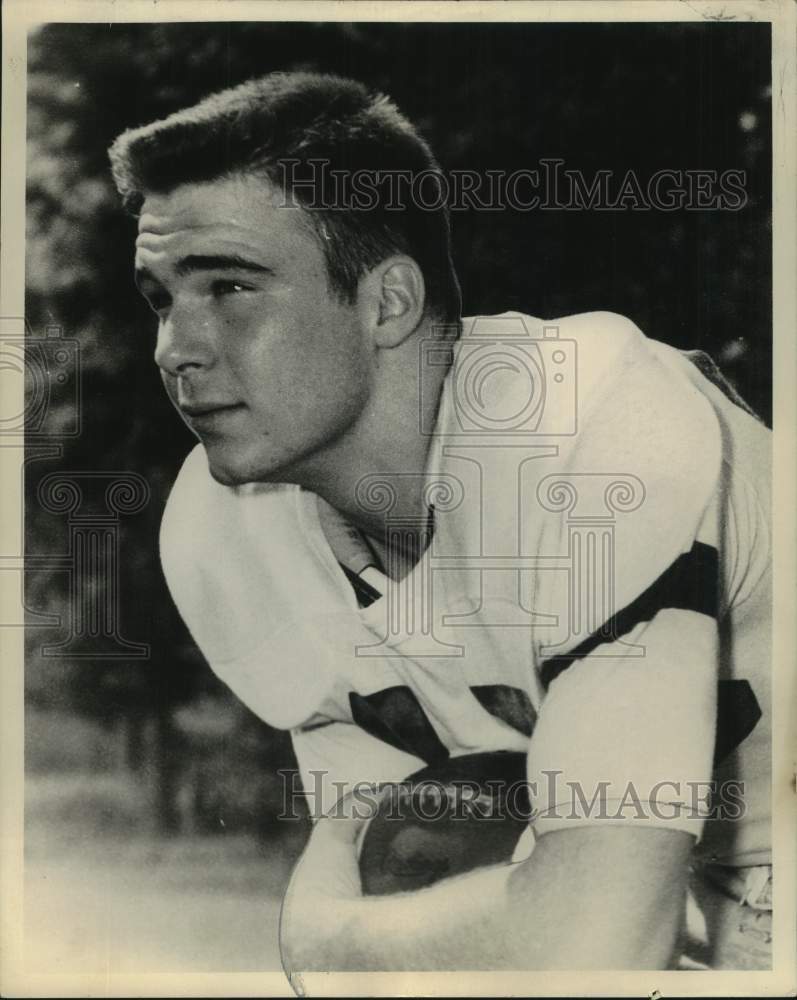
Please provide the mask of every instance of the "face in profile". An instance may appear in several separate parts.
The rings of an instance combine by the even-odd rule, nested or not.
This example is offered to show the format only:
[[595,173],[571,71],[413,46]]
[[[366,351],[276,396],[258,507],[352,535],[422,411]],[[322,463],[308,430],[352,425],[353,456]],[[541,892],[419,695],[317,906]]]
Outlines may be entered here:
[[329,287],[325,260],[311,220],[299,206],[283,206],[281,194],[264,179],[248,176],[180,186],[169,193],[148,193],[141,210],[136,248],[136,283],[159,318],[155,359],[171,400],[206,449],[212,476],[226,485],[257,481],[297,481],[323,466],[324,457],[354,427],[368,399],[372,359],[355,304],[344,304]]

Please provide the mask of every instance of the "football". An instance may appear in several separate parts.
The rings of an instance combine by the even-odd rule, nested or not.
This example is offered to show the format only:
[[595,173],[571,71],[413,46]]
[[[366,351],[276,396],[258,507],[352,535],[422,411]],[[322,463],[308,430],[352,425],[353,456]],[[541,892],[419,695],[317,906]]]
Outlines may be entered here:
[[380,786],[377,810],[368,823],[360,844],[359,863],[363,894],[380,895],[415,890],[480,867],[512,861],[521,836],[527,830],[531,813],[526,776],[526,755],[520,752],[496,751],[452,757],[443,764],[425,767],[400,782]]

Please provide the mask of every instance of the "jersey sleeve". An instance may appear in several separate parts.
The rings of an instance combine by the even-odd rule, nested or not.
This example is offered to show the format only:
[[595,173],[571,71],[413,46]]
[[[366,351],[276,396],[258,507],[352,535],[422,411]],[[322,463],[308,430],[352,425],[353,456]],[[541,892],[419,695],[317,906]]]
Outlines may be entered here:
[[176,607],[212,670],[254,713],[274,727],[287,730],[307,719],[323,700],[329,684],[325,647],[306,634],[296,616],[306,608],[313,609],[322,629],[327,608],[324,587],[293,558],[302,541],[301,524],[295,519],[287,488],[277,484],[250,484],[236,489],[220,485],[211,478],[204,448],[200,445],[188,456],[171,491],[162,522],[160,537],[161,565]]
[[[539,534],[540,556],[568,553],[569,567],[541,573],[537,607],[556,626],[540,630],[535,646],[535,664],[543,697],[529,752],[528,773],[537,814],[536,833],[596,822],[682,829],[699,837],[709,809],[715,733],[719,652],[720,536],[722,442],[714,410],[697,388],[658,361],[643,335],[623,318],[604,318],[604,337],[616,326],[623,346],[581,405],[579,433],[563,459],[561,471],[539,485],[538,495],[545,513]],[[600,336],[588,335],[579,340],[580,363],[587,366],[600,349]],[[590,367],[601,370],[600,357]]]

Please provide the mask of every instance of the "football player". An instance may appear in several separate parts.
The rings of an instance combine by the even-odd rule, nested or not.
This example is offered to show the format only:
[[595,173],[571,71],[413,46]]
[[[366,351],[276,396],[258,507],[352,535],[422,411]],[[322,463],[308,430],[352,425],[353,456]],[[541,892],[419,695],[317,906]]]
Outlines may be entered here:
[[136,281],[158,317],[156,358],[169,396],[199,441],[174,484],[162,525],[162,562],[175,602],[212,668],[265,722],[291,732],[311,812],[322,817],[359,783],[392,781],[470,753],[523,752],[535,815],[517,864],[492,866],[398,896],[363,898],[356,860],[362,824],[345,810],[317,822],[283,908],[283,953],[288,971],[315,969],[768,967],[770,875],[769,431],[737,400],[708,361],[650,340],[628,319],[606,312],[544,320],[518,313],[462,319],[445,207],[402,197],[398,178],[442,177],[429,147],[389,100],[348,79],[274,73],[120,136],[110,151],[114,175],[126,206],[137,215]]

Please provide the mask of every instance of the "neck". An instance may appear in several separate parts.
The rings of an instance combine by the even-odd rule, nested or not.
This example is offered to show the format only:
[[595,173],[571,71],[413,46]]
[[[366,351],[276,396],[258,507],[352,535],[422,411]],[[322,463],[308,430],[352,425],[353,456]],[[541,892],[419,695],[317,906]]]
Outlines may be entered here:
[[424,499],[425,475],[432,438],[427,430],[434,427],[447,368],[427,365],[419,366],[420,334],[416,334],[399,347],[383,352],[377,362],[374,390],[358,421],[334,445],[294,477],[293,481],[318,494],[367,535],[384,555],[389,527],[394,538],[397,522],[403,526],[402,534],[408,558],[417,558],[428,531],[429,512]]

